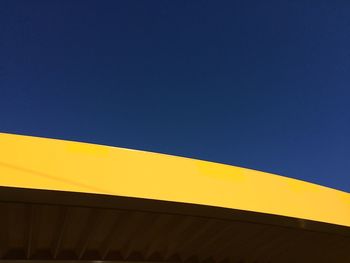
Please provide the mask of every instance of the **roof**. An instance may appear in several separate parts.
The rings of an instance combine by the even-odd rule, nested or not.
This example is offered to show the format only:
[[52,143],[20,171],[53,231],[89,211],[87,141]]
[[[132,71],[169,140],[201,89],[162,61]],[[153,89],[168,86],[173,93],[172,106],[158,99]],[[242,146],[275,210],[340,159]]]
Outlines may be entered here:
[[238,167],[198,160],[155,153],[84,143],[9,134],[0,134],[0,209],[8,215],[0,220],[0,227],[9,239],[0,248],[2,258],[23,259],[41,259],[142,260],[177,261],[191,260],[196,261],[210,260],[218,262],[224,260],[241,259],[247,262],[274,262],[300,259],[300,256],[320,262],[330,262],[335,259],[342,263],[349,259],[350,239],[350,194],[340,191],[294,179]]

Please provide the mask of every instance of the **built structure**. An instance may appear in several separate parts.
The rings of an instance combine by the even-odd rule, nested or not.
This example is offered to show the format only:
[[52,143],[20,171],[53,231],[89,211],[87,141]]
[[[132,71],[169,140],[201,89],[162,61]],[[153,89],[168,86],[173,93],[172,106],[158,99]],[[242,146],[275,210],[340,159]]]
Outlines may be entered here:
[[257,171],[204,161],[147,152],[76,142],[7,134],[0,134],[0,262],[74,261],[153,262],[261,262],[265,263],[312,262],[343,263],[350,262],[350,194],[310,183]]

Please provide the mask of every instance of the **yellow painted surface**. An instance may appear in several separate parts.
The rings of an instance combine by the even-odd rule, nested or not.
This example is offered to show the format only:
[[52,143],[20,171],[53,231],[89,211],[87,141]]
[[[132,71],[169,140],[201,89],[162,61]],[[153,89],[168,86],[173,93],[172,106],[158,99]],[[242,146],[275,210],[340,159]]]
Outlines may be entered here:
[[350,226],[350,194],[340,191],[301,181],[253,170],[204,161],[161,154],[76,142],[0,133],[0,186],[71,191],[145,198],[199,204],[261,212]]

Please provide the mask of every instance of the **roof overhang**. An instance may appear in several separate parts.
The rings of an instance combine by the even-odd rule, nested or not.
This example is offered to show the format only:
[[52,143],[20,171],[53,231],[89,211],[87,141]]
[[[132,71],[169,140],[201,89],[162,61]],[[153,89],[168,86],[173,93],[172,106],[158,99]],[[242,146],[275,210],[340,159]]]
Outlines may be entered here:
[[91,144],[8,134],[0,134],[0,209],[2,216],[0,228],[5,238],[0,244],[1,258],[5,260],[80,260],[177,261],[232,260],[286,262],[306,258],[314,262],[345,262],[349,259],[350,239],[350,194],[297,180],[243,168],[179,157]]

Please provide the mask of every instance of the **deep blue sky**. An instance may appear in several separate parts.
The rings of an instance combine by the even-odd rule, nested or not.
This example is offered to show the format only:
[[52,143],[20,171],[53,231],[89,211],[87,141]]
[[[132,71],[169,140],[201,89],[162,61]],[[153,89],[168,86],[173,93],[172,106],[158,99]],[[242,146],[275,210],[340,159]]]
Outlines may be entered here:
[[305,180],[340,189],[350,192],[350,1],[246,1],[133,1],[0,1],[0,131],[97,143],[166,153],[214,161],[256,169]]

